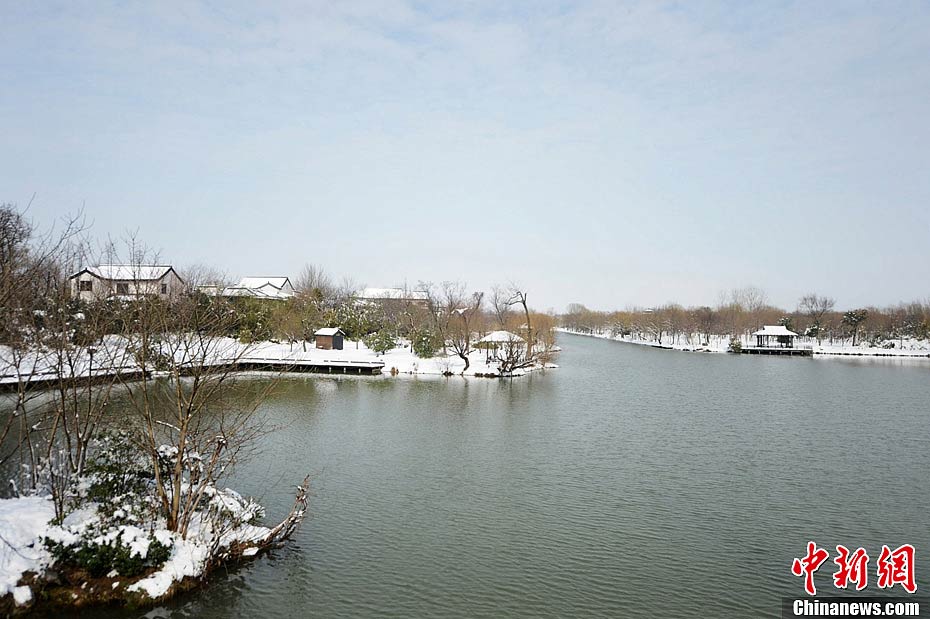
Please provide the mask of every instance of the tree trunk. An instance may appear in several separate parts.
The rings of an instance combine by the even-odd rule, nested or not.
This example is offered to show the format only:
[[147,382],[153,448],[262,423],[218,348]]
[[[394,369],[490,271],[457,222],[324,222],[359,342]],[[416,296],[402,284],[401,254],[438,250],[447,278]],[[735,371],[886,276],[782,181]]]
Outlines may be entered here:
[[522,304],[524,309],[527,328],[527,335],[526,342],[527,346],[526,355],[527,360],[533,355],[534,339],[532,333],[531,322],[525,295],[524,295]]

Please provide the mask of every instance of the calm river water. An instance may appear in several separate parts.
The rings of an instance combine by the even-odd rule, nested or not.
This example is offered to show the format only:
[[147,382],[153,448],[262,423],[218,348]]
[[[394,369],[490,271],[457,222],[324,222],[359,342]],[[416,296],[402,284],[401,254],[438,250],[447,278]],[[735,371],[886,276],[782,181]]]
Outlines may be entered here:
[[[864,546],[872,557],[869,591],[876,592],[874,566],[881,546],[916,545],[918,586],[930,586],[930,518],[930,365],[690,354],[565,335],[559,369],[517,380],[299,377],[285,380],[262,413],[282,429],[267,437],[260,455],[239,468],[230,486],[264,499],[270,520],[284,514],[292,502],[292,486],[308,472],[314,473],[311,515],[290,545],[237,570],[214,578],[208,588],[148,613],[148,617],[546,617],[615,616],[714,617],[779,616],[781,596],[803,596],[803,582],[789,573],[791,562],[811,539],[835,553],[834,545]],[[816,575],[819,590],[832,593],[832,561]]]

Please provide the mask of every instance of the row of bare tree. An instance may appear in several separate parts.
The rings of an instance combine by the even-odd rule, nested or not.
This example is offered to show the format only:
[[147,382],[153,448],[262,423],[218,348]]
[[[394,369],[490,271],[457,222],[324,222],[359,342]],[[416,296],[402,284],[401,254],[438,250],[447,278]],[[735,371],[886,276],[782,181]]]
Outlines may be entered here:
[[793,311],[771,305],[762,289],[750,287],[737,289],[723,295],[715,306],[684,307],[677,304],[668,304],[660,307],[607,312],[591,310],[579,304],[571,304],[559,318],[561,326],[580,332],[608,333],[615,336],[624,335],[659,343],[706,345],[708,338],[714,336],[722,338],[744,337],[765,325],[783,325],[800,334],[822,343],[858,345],[864,343],[877,346],[904,345],[905,339],[930,340],[930,301],[915,301],[888,307],[866,307],[837,311],[835,300],[828,296],[812,293],[802,296]]
[[[241,318],[232,333],[245,341],[258,340],[288,341],[304,346],[313,340],[313,332],[320,327],[339,327],[354,341],[382,335],[378,342],[393,343],[398,337],[408,340],[420,357],[430,357],[439,352],[458,355],[468,369],[475,342],[492,330],[510,331],[533,344],[524,348],[520,360],[509,355],[502,365],[509,371],[535,364],[551,353],[554,343],[553,329],[555,322],[552,316],[533,311],[528,304],[526,290],[515,284],[493,287],[489,294],[469,289],[463,282],[448,281],[439,283],[423,282],[400,289],[396,297],[373,301],[359,298],[361,287],[348,277],[338,281],[320,265],[306,265],[295,281],[296,296],[286,301],[239,299],[234,302]],[[186,275],[189,281],[200,281],[205,270]]]

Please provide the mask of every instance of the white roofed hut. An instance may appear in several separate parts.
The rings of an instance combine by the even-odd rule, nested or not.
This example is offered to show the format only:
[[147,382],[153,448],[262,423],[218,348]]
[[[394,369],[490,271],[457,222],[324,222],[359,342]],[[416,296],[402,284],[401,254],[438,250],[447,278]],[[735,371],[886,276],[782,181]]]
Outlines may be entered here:
[[342,350],[344,341],[345,333],[337,327],[320,328],[314,333],[315,345],[316,349],[331,350]]
[[756,347],[761,348],[794,348],[795,339],[799,335],[782,325],[766,325],[761,329],[751,334],[756,337]]

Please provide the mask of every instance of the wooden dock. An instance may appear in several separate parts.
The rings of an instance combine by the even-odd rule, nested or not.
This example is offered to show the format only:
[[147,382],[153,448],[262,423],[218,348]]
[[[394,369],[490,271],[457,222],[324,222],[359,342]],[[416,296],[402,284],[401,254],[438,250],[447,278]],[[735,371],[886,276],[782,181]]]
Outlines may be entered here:
[[238,369],[245,371],[275,371],[362,375],[380,375],[385,365],[384,361],[363,361],[343,360],[276,358],[248,357],[238,360],[235,364]]
[[140,380],[146,376],[138,367],[127,370],[119,369],[113,372],[103,370],[99,371],[95,370],[91,376],[85,374],[72,377],[67,377],[62,380],[57,373],[49,372],[37,372],[27,376],[18,377],[12,374],[0,375],[0,393],[15,392],[21,389],[31,390],[36,389],[40,390],[54,388],[63,384],[69,388],[86,385],[105,384],[112,381],[115,376],[121,381],[133,381]]
[[[248,357],[243,359],[218,361],[205,366],[218,371],[222,368],[229,367],[237,371],[276,372],[300,372],[351,375],[380,375],[385,365],[384,361],[360,361],[346,360],[275,358],[265,357]],[[26,377],[18,378],[14,374],[0,375],[0,393],[16,391],[22,387],[21,379],[29,389],[46,389],[58,386],[61,381],[56,372],[38,372]],[[134,367],[115,368],[115,371],[96,368],[92,376],[80,375],[65,379],[65,384],[72,386],[105,383],[117,376],[120,381],[135,381],[146,377],[142,371]],[[180,375],[191,375],[181,368]]]
[[775,355],[786,356],[813,356],[813,348],[807,348],[769,347],[745,346],[739,351],[743,354]]

